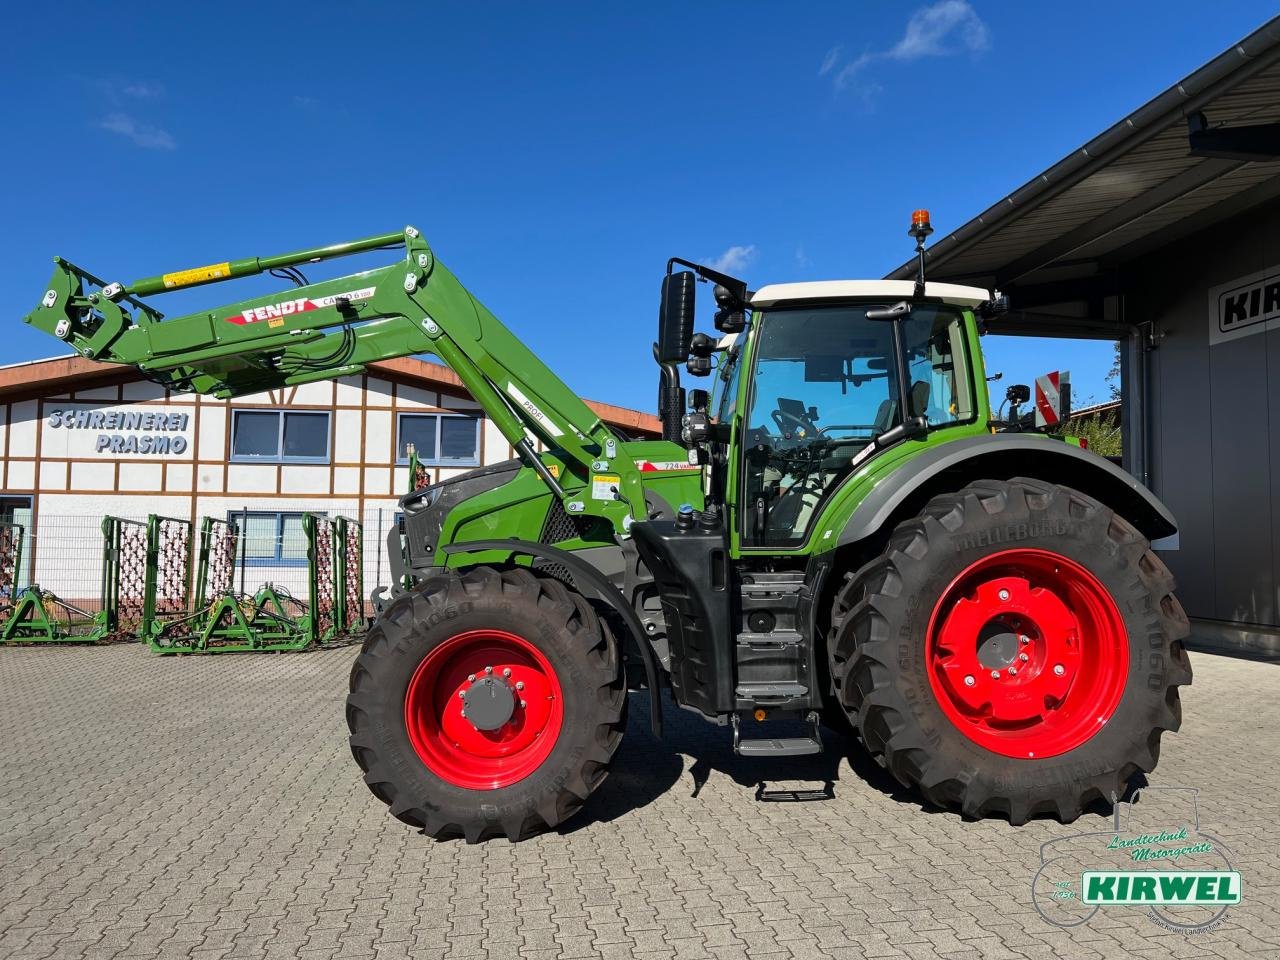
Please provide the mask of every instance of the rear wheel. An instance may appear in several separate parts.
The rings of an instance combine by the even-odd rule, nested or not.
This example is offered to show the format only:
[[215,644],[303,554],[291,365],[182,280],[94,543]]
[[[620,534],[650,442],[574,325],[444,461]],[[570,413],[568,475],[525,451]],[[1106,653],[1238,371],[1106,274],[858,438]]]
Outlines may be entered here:
[[392,814],[436,837],[461,836],[472,842],[501,833],[515,841],[572,817],[605,777],[624,730],[626,696],[616,641],[585,599],[558,581],[525,570],[478,567],[461,574],[451,572],[430,580],[422,589],[395,602],[372,628],[352,671],[347,711],[351,748],[372,792],[390,806]]
[[1180,725],[1179,685],[1191,682],[1190,667],[1181,643],[1188,631],[1187,619],[1173,594],[1173,578],[1138,531],[1099,502],[1075,490],[1027,478],[1005,482],[984,481],[930,501],[919,516],[896,527],[882,556],[848,577],[835,602],[830,650],[832,674],[841,704],[873,754],[879,754],[894,776],[938,806],[958,808],[970,816],[1004,815],[1017,824],[1038,813],[1053,813],[1065,822],[1075,819],[1088,803],[1121,794],[1130,775],[1155,768],[1161,734]]

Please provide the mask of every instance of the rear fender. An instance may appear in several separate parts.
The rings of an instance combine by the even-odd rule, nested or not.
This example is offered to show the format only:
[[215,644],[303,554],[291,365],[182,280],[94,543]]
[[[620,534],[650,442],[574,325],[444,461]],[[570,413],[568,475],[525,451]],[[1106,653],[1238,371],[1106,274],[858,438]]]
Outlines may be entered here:
[[1176,521],[1166,506],[1135,478],[1106,459],[1081,448],[1041,435],[985,434],[924,447],[883,476],[860,499],[843,525],[835,546],[844,547],[873,538],[915,513],[933,496],[958,490],[974,480],[1024,476],[1073,488],[1095,498],[1136,526],[1151,541],[1176,534]]

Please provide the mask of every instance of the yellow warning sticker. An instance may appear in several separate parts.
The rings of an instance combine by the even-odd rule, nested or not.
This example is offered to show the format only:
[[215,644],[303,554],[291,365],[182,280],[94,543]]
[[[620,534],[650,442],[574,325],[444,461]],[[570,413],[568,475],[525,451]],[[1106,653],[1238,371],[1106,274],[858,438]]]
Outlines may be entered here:
[[546,464],[548,470],[553,478],[558,480],[560,476],[560,466],[557,464],[551,463],[553,464]]
[[230,277],[230,262],[224,262],[175,272],[161,275],[165,288],[174,288]]
[[592,499],[601,500],[613,500],[618,499],[618,489],[621,479],[619,475],[605,474],[597,474],[592,477]]

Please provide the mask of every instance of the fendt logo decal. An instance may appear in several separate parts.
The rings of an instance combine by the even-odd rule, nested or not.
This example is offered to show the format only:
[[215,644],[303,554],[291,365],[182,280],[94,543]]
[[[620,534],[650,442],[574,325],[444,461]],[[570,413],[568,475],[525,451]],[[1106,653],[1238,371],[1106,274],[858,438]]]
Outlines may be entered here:
[[1216,344],[1271,329],[1280,328],[1280,267],[1274,267],[1211,289],[1209,294],[1210,344]]
[[340,297],[352,302],[371,299],[375,292],[375,288],[369,287],[318,298],[297,298],[247,309],[238,314],[226,318],[229,322],[242,325],[260,322],[266,322],[273,327],[283,324],[285,317],[333,306]]

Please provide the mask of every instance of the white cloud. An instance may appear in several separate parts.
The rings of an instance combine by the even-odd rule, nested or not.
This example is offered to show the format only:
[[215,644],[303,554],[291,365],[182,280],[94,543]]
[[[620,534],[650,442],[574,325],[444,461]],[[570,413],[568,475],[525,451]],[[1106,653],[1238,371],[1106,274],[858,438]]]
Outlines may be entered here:
[[165,91],[163,84],[142,81],[126,82],[119,90],[126,96],[139,99],[155,99],[163,96]]
[[[848,88],[867,65],[880,61],[911,62],[924,58],[946,56],[961,53],[979,54],[991,46],[990,30],[966,0],[940,0],[933,4],[915,11],[909,19],[903,36],[891,47],[885,50],[865,52],[835,71],[833,82],[837,89]],[[827,64],[831,57],[830,51],[820,73],[824,74],[834,71],[835,63]]]
[[171,150],[176,149],[176,142],[168,132],[160,128],[139,122],[127,114],[119,113],[111,113],[95,124],[100,128],[129,139],[137,146],[146,149]]
[[746,268],[756,256],[756,245],[735,245],[730,247],[718,256],[708,261],[706,265],[720,272],[732,275]]
[[838,44],[831,48],[825,56],[819,71],[820,76],[828,74],[839,62],[842,51],[842,45]]
[[812,262],[805,250],[804,246],[797,246],[794,252],[794,258],[797,266],[801,269],[806,269],[812,266]]

